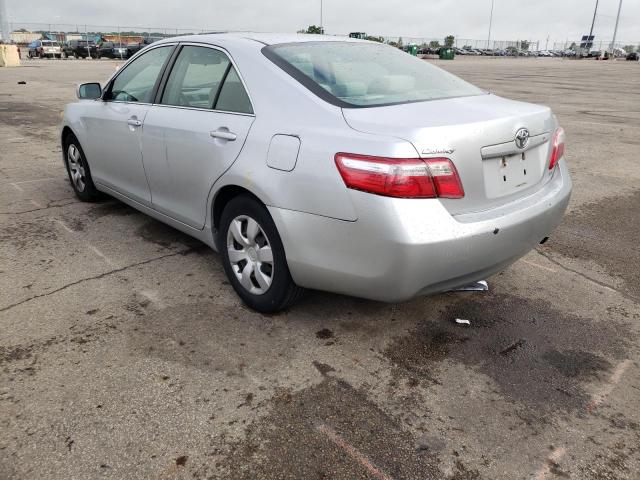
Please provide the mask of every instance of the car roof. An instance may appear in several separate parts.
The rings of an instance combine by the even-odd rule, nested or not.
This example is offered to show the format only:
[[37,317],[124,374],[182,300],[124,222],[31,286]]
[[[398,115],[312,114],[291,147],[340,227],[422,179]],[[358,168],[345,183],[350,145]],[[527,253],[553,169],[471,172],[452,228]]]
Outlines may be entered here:
[[256,42],[265,45],[269,45],[317,41],[322,41],[367,42],[363,40],[343,36],[323,35],[315,34],[270,33],[244,32],[215,32],[211,33],[207,33],[173,37],[165,39],[155,43],[176,42],[176,41],[187,42],[193,42],[217,44],[225,42]]

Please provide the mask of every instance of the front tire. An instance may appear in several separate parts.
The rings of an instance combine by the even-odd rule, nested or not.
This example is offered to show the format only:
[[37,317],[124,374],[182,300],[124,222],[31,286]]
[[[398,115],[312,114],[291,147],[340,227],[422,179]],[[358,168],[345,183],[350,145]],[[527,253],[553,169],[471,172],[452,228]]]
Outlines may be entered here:
[[247,306],[262,313],[274,313],[285,309],[297,300],[302,290],[293,282],[288,267],[284,248],[275,224],[266,208],[250,195],[240,195],[229,202],[222,213],[218,238],[218,244],[225,271],[234,289]]
[[66,136],[63,147],[65,154],[65,163],[71,185],[77,198],[84,202],[95,202],[101,199],[102,195],[96,188],[93,182],[89,166],[84,153],[76,137],[71,133]]

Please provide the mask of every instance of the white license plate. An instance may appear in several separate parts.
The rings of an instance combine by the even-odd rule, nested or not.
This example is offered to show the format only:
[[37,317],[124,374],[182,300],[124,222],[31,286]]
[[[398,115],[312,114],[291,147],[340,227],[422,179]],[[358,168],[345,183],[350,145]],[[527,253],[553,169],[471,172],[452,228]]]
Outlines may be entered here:
[[543,174],[544,162],[542,152],[544,149],[537,147],[524,153],[520,153],[501,157],[496,157],[483,160],[483,169],[486,194],[487,198],[497,198],[503,196],[512,194],[525,189],[539,182]]

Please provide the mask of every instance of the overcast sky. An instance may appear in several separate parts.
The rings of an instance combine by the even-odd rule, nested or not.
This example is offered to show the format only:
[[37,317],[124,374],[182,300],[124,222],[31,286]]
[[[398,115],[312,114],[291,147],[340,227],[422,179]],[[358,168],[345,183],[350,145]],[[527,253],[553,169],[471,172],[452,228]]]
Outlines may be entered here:
[[[203,28],[211,30],[240,30],[293,32],[303,27],[320,22],[320,0],[186,0],[178,1],[156,0],[6,0],[10,19],[13,23],[30,22],[105,25]],[[326,33],[347,33],[353,31],[363,31],[369,34],[397,35],[432,38],[441,38],[447,34],[454,34],[460,38],[483,39],[487,37],[491,0],[405,0],[401,1],[379,0],[324,0],[324,24]],[[492,38],[498,40],[527,39],[545,41],[548,35],[552,41],[572,40],[589,31],[595,0],[495,0]],[[640,0],[623,0],[618,40],[640,43]],[[601,0],[594,32],[598,39],[611,39],[619,0]]]

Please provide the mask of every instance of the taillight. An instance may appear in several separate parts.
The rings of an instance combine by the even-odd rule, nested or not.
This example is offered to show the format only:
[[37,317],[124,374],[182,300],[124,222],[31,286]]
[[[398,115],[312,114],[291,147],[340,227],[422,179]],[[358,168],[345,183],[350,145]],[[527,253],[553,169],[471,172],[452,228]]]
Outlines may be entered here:
[[411,158],[391,158],[342,153],[336,153],[335,160],[337,167],[347,187],[354,189],[385,196],[405,198],[464,198],[464,191],[457,170],[451,161],[446,158],[431,158],[427,159]]
[[565,150],[565,136],[563,127],[558,127],[555,132],[552,139],[552,150],[550,158],[549,166],[549,170],[552,170],[556,166],[559,159],[563,157]]

